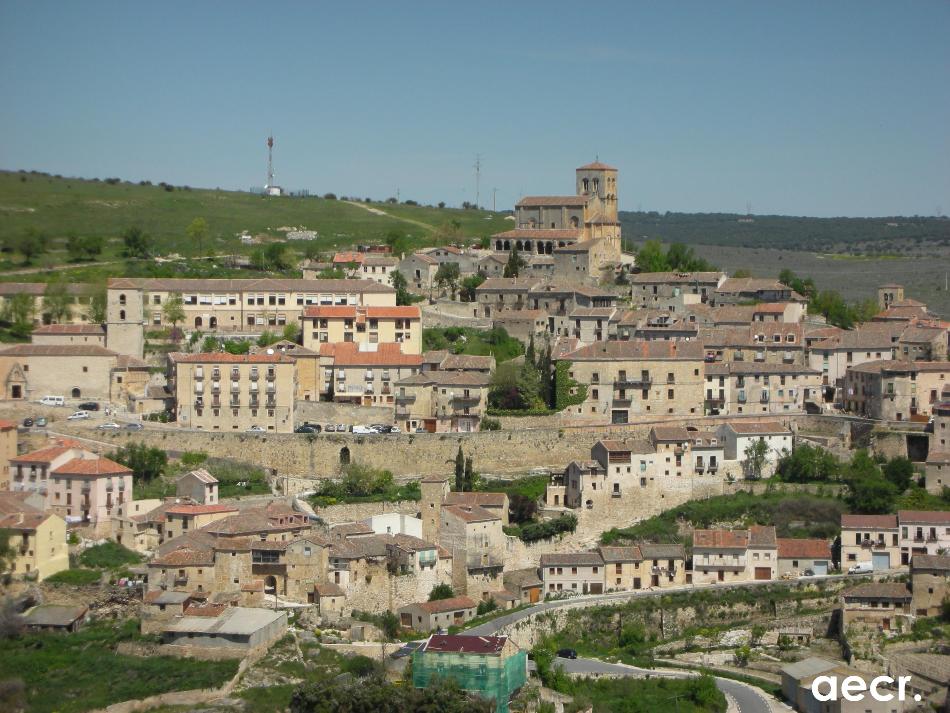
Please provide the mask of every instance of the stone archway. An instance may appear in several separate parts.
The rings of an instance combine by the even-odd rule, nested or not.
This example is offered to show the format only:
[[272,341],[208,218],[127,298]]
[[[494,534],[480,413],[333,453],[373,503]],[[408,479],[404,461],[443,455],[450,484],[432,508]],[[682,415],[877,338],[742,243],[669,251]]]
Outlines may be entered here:
[[265,593],[274,594],[276,595],[277,591],[277,582],[276,577],[272,575],[266,576],[264,581]]
[[351,461],[351,454],[349,448],[345,445],[340,451],[339,460],[340,458],[340,464],[343,466],[349,465]]

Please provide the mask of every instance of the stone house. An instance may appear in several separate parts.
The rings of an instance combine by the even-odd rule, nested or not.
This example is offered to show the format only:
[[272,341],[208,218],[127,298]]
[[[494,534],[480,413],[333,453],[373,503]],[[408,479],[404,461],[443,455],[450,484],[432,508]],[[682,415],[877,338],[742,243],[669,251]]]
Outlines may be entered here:
[[542,553],[540,557],[540,569],[545,596],[553,596],[564,591],[572,592],[576,594],[602,594],[605,590],[605,562],[600,552],[575,552],[573,553]]
[[650,581],[650,586],[656,588],[687,584],[688,580],[685,549],[682,544],[659,544],[642,542],[637,545],[645,565],[649,567]]
[[540,310],[520,309],[522,310],[508,310],[497,313],[493,318],[492,324],[493,328],[503,328],[512,337],[526,343],[533,337],[537,342],[551,333],[548,326],[548,317],[546,313]]
[[148,563],[148,591],[202,592],[211,593],[215,591],[215,553],[211,547],[198,549],[180,548],[157,556]]
[[143,635],[158,633],[170,622],[184,615],[185,611],[194,601],[190,593],[157,589],[145,593],[140,614],[140,630]]
[[875,571],[889,569],[898,565],[900,554],[899,530],[897,516],[892,514],[879,515],[849,514],[841,514],[841,564],[843,571],[858,563],[871,563]]
[[934,555],[950,551],[950,511],[929,511],[899,510],[897,517],[900,533],[900,564],[904,566],[911,564],[913,559],[920,554]]
[[396,271],[399,267],[399,259],[392,255],[374,254],[366,254],[363,259],[358,271],[359,277],[365,280],[370,280],[382,285],[390,286],[392,273]]
[[726,280],[726,274],[719,272],[660,272],[658,273],[637,273],[630,276],[632,302],[635,307],[644,308],[654,307],[685,294],[697,295],[701,303],[708,302],[717,288]]
[[705,413],[717,415],[757,414],[783,414],[806,413],[806,403],[821,404],[822,400],[820,373],[806,366],[749,362],[707,363],[705,369]]
[[447,629],[451,626],[459,626],[474,618],[477,612],[477,602],[466,596],[458,596],[445,599],[415,603],[401,607],[397,611],[401,627],[423,632],[427,632],[439,629]]
[[806,539],[778,538],[778,568],[777,575],[780,577],[787,574],[797,575],[806,570],[810,570],[816,575],[825,575],[831,573],[833,565],[831,548],[828,541],[819,539]]
[[702,344],[691,342],[641,341],[608,341],[592,343],[556,357],[556,363],[567,362],[569,377],[587,389],[587,397],[583,403],[566,408],[563,413],[599,423],[625,424],[645,415],[684,415],[701,413],[703,400],[704,368]]
[[845,409],[861,416],[890,421],[921,420],[931,415],[933,407],[939,403],[942,390],[950,381],[950,362],[920,362],[883,360],[868,362],[848,368],[845,377],[844,402]]
[[176,493],[178,497],[188,498],[197,504],[208,505],[218,505],[218,480],[203,468],[198,468],[183,475],[176,480]]
[[423,362],[422,355],[402,353],[402,345],[394,343],[378,343],[374,349],[361,349],[361,345],[347,342],[321,345],[319,359],[319,375],[313,391],[322,399],[362,406],[393,406],[395,395],[394,383],[419,373]]
[[155,551],[164,540],[164,509],[174,504],[177,498],[171,498],[165,501],[157,499],[130,500],[116,506],[111,513],[112,527],[111,537],[118,543],[139,553]]
[[638,546],[600,546],[598,551],[603,561],[605,570],[605,586],[607,591],[635,591],[648,588],[652,579],[649,564],[644,559]]
[[566,321],[556,320],[559,326],[558,333],[562,334],[566,332],[583,343],[587,343],[617,338],[618,326],[621,314],[616,307],[601,307],[595,308],[577,307],[567,317]]
[[543,580],[538,576],[538,567],[529,567],[515,570],[506,570],[503,575],[504,588],[517,597],[518,605],[535,604],[543,598]]
[[942,610],[942,604],[950,591],[950,555],[929,555],[921,554],[914,557],[910,567],[912,597],[911,610],[915,616],[927,617],[940,615]]
[[113,372],[119,368],[119,354],[96,344],[18,344],[0,350],[0,378],[5,383],[3,399],[18,401],[37,401],[47,395],[63,396],[68,399],[77,399],[110,401],[113,391]]
[[712,296],[713,303],[717,306],[724,305],[733,305],[752,302],[776,302],[785,303],[794,302],[802,305],[802,311],[797,322],[805,313],[807,300],[787,286],[777,280],[765,278],[728,278],[719,284]]
[[26,577],[41,581],[58,572],[69,568],[68,548],[66,538],[66,522],[59,516],[27,504],[28,493],[0,492],[0,529],[8,534],[7,546],[11,555],[8,572],[15,578]]
[[[759,422],[733,421],[719,426],[718,433],[724,445],[724,453],[726,460],[737,461],[744,461],[746,449],[751,445],[761,440],[768,446],[760,477],[768,477],[773,474],[779,459],[784,452],[791,452],[793,447],[793,435],[791,430],[777,421]],[[748,464],[743,463],[743,469],[748,470]],[[747,476],[755,474],[746,473]]]
[[323,305],[306,307],[301,315],[302,347],[318,352],[323,344],[354,343],[364,350],[376,349],[372,345],[387,343],[399,343],[402,353],[420,355],[422,343],[421,310],[416,306],[363,306],[351,305]]
[[164,510],[165,518],[164,539],[172,539],[176,537],[202,528],[214,522],[238,513],[239,511],[237,507],[220,504],[203,504],[181,503],[167,506]]
[[[805,366],[806,362],[803,326],[799,322],[768,321],[748,322],[739,326],[731,326],[700,327],[696,336],[704,344],[707,361],[731,363],[746,363]],[[717,310],[735,310],[743,308],[731,307]],[[723,319],[722,315],[717,315],[716,319]]]
[[56,324],[42,325],[34,328],[30,335],[32,344],[43,345],[93,345],[105,348],[106,344],[106,338],[104,326],[97,324]]
[[815,341],[810,346],[808,356],[808,364],[811,368],[821,372],[825,402],[845,403],[845,378],[847,370],[867,362],[895,359],[897,344],[901,328],[885,324],[861,325],[858,329],[842,331],[826,339]]
[[438,543],[451,553],[453,559],[452,568],[452,586],[455,591],[480,599],[487,599],[490,592],[503,589],[501,576],[505,563],[506,541],[501,516],[478,505],[443,505],[440,511],[440,523]]
[[175,394],[177,421],[180,426],[212,431],[244,432],[257,425],[269,432],[290,433],[294,431],[297,384],[294,359],[281,353],[264,353],[240,355],[218,352],[193,354],[177,353],[169,354],[169,386]]
[[692,584],[775,579],[778,566],[778,552],[775,528],[771,526],[753,526],[744,530],[693,530],[693,541]]
[[190,652],[205,650],[213,650],[218,653],[231,652],[236,656],[245,656],[249,651],[266,649],[269,645],[283,636],[288,628],[287,612],[260,608],[232,607],[208,607],[207,612],[201,608],[189,607],[183,616],[167,624],[162,630],[163,647],[175,647]]
[[948,328],[935,321],[933,325],[918,323],[912,323],[901,333],[898,343],[899,357],[905,360],[922,361],[946,361],[948,350]]
[[18,422],[0,418],[0,491],[5,490],[11,490],[10,478],[11,478],[10,460],[18,455]]
[[487,409],[488,391],[491,379],[489,375],[470,371],[426,371],[402,379],[395,383],[395,422],[406,432],[412,433],[419,429],[432,433],[478,431],[482,419]]
[[869,582],[843,591],[840,596],[841,608],[840,620],[842,634],[851,626],[866,627],[887,631],[905,629],[912,614],[911,607],[912,595],[907,583],[883,582]]

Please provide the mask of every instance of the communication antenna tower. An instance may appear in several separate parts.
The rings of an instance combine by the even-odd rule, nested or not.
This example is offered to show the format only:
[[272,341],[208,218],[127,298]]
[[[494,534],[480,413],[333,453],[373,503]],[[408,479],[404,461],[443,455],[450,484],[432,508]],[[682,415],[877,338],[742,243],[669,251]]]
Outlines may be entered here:
[[268,148],[267,182],[266,187],[270,187],[274,185],[274,175],[272,161],[272,151],[274,144],[274,140],[271,134],[267,139],[266,143]]
[[478,209],[480,205],[480,173],[481,165],[480,154],[476,154],[476,158],[474,168],[475,172],[476,188],[476,195],[475,208]]

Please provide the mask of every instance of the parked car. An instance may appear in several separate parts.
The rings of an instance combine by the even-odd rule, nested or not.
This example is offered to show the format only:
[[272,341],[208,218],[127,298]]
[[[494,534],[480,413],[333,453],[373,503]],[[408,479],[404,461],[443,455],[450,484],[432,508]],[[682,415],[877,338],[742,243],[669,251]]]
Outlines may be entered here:
[[79,404],[78,408],[83,410],[90,411],[99,411],[100,407],[99,403],[95,402],[84,402]]
[[22,424],[23,426],[28,428],[33,426],[34,424],[34,419],[30,417],[28,417],[23,420]]
[[67,420],[78,420],[89,419],[90,415],[87,411],[83,410],[79,410],[67,417]]
[[427,433],[427,429],[426,429],[423,427],[418,427],[415,429],[415,433]]
[[808,577],[815,576],[815,574],[814,570],[809,568],[810,569],[806,569],[802,572],[803,576]]
[[577,659],[577,654],[576,650],[568,648],[559,649],[556,654],[558,658],[562,658],[574,660]]
[[65,406],[65,398],[62,396],[48,395],[43,397],[40,401],[41,404],[49,406]]
[[862,562],[851,566],[848,570],[848,574],[868,574],[873,572],[873,562]]
[[122,426],[115,422],[107,422],[100,425],[96,427],[101,430],[121,430]]
[[253,425],[246,430],[247,433],[265,433],[266,429],[258,425]]
[[353,426],[352,433],[360,435],[372,435],[378,432],[372,428],[362,425]]
[[300,434],[314,434],[318,431],[312,426],[310,425],[301,425],[295,428],[294,432]]
[[123,428],[130,431],[136,431],[143,430],[144,426],[142,424],[134,422],[129,422],[124,425]]
[[336,429],[337,433],[345,433],[350,431],[351,427],[347,425],[343,424],[337,424]]
[[40,427],[46,427],[48,422],[46,417],[41,416],[35,419],[35,426]]
[[393,434],[397,434],[402,433],[401,429],[397,426],[394,426],[390,428],[389,433]]
[[337,431],[336,430],[336,426],[333,424],[327,424],[324,430],[324,431],[328,433]]

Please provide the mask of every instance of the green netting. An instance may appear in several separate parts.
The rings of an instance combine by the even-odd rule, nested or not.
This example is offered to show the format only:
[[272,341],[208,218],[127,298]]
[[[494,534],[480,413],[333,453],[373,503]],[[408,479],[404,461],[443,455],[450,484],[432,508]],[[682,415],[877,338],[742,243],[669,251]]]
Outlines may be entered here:
[[527,675],[527,657],[525,651],[520,651],[513,655],[506,657],[421,652],[417,651],[413,655],[412,674],[414,687],[425,688],[432,678],[453,678],[462,689],[479,695],[487,699],[495,699],[498,713],[508,713],[508,701],[512,693],[525,684]]

